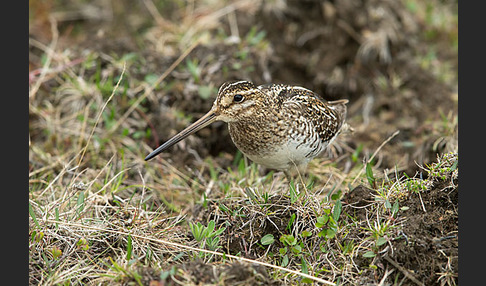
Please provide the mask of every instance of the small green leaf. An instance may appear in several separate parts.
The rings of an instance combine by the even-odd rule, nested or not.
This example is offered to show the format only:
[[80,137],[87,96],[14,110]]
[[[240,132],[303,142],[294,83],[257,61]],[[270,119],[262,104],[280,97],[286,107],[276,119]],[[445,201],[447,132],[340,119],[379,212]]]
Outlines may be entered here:
[[190,223],[190,226],[191,232],[197,242],[201,242],[205,237],[203,232],[204,232],[205,229],[199,221],[197,224]]
[[251,45],[255,45],[259,43],[266,35],[266,33],[265,31],[261,31],[259,32],[253,37],[249,40],[249,44]]
[[380,246],[386,243],[387,241],[385,238],[380,236],[377,240],[376,242],[376,246]]
[[305,259],[303,258],[305,257],[301,257],[301,265],[302,273],[309,274],[308,269],[307,263]]
[[298,245],[295,245],[291,247],[291,251],[295,254],[297,254],[297,255],[301,253],[302,249],[302,247],[301,246],[297,244]]
[[302,283],[311,284],[315,282],[312,280],[312,279],[305,277],[301,279]]
[[261,241],[262,245],[268,245],[273,244],[275,240],[273,235],[272,234],[269,234],[265,235],[265,236],[261,238]]
[[[60,221],[59,220],[59,210],[56,206],[55,211],[55,217],[56,221]],[[58,230],[58,226],[59,227],[57,222],[56,223],[56,230]]]
[[36,218],[35,213],[33,210],[32,206],[29,201],[29,213],[37,227],[40,227],[39,223],[38,223]]
[[370,163],[367,163],[366,166],[366,176],[369,183],[372,188],[376,187],[375,186],[375,179],[373,173],[372,167]]
[[282,267],[286,267],[288,265],[289,261],[288,255],[284,255],[282,259],[281,265]]
[[151,129],[149,128],[147,128],[145,134],[145,138],[151,138]]
[[214,236],[213,231],[215,227],[215,222],[216,221],[212,220],[208,223],[208,225],[205,231],[206,237],[212,237]]
[[448,171],[452,172],[456,170],[458,164],[458,160],[454,161],[454,162],[450,168],[450,170]]
[[367,251],[367,252],[363,254],[363,257],[367,258],[371,258],[376,256],[376,254],[372,251]]
[[303,232],[302,230],[301,236],[304,237],[309,237],[313,234],[309,231],[305,230]]
[[305,277],[303,278],[302,278],[301,282],[304,283],[308,284],[312,284],[314,281],[312,279]]
[[[36,233],[34,238],[36,243],[38,243],[43,239],[44,235],[45,234],[41,231],[38,233]],[[35,234],[35,231],[34,232]]]
[[335,222],[337,222],[341,213],[342,208],[342,204],[340,200],[337,200],[334,206],[333,214],[332,216]]
[[207,238],[206,241],[207,245],[209,249],[210,250],[215,251],[220,247],[218,247],[220,239],[218,238],[220,237],[214,237],[210,238]]
[[317,218],[316,221],[317,221],[315,225],[317,226],[315,227],[321,228],[325,226],[329,218],[327,215],[326,216],[322,216]]
[[241,175],[245,175],[246,171],[245,173],[246,167],[245,160],[246,159],[242,158],[241,159],[239,162],[238,167],[238,171]]
[[353,162],[357,162],[358,160],[359,154],[360,154],[362,150],[364,145],[361,142],[357,147],[356,149],[351,156],[351,158]]
[[290,246],[295,245],[297,242],[293,235],[289,234],[290,235],[283,234],[280,238],[280,240],[281,242]]
[[213,236],[217,236],[221,234],[225,231],[226,228],[224,227],[222,227],[216,231],[212,233],[211,237]]
[[399,205],[398,200],[396,200],[392,207],[392,211],[391,209],[393,215],[397,213],[398,213],[399,207]]
[[89,249],[89,245],[87,240],[84,238],[80,238],[76,244],[77,247],[82,250],[86,250],[85,251]]
[[203,201],[202,205],[204,209],[205,208],[206,210],[207,206],[207,202],[208,204],[207,197],[206,193],[203,193]]
[[77,201],[77,207],[76,211],[78,215],[78,217],[83,210],[85,205],[84,199],[85,201],[84,191],[80,191],[79,194]]
[[318,237],[325,237],[327,233],[328,229],[324,229],[318,233]]
[[335,237],[336,231],[332,229],[328,229],[326,233],[326,238],[331,239]]
[[287,231],[288,229],[290,233],[292,229],[292,226],[296,218],[296,214],[294,214],[296,213],[292,214],[290,219],[287,225]]
[[230,209],[223,204],[219,204],[218,206],[221,211],[225,212],[229,212]]
[[53,246],[51,249],[51,254],[52,254],[54,259],[55,259],[59,258],[62,254],[62,252],[57,246]]
[[37,235],[37,231],[34,230],[31,235],[31,241],[34,242]]

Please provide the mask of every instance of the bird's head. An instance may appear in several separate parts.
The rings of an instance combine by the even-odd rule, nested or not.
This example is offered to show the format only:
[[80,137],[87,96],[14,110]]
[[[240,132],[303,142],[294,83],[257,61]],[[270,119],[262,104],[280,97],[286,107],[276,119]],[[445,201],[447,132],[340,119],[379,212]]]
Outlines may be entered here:
[[235,82],[225,82],[220,88],[216,99],[210,112],[216,113],[216,120],[220,120],[228,123],[237,121],[243,118],[255,116],[261,108],[262,104],[265,104],[265,94],[256,86],[252,82],[246,81],[239,81]]
[[261,109],[262,104],[267,104],[265,101],[265,95],[259,88],[249,81],[237,81],[235,82],[226,82],[220,87],[216,98],[210,111],[203,116],[198,120],[177,134],[148,155],[144,160],[149,160],[192,134],[209,125],[216,121],[223,121],[229,123],[253,116],[258,113]]

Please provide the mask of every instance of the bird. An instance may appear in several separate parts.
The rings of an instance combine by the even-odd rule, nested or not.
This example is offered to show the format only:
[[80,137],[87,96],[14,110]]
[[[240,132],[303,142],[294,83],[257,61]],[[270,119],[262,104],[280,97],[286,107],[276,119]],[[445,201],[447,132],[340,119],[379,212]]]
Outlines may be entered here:
[[332,101],[327,101],[317,93],[303,87],[284,84],[270,84],[256,85],[252,82],[245,80],[224,82],[218,90],[217,96],[209,112],[158,147],[144,159],[148,161],[192,134],[217,121],[222,121],[228,124],[229,134],[236,147],[247,157],[252,161],[269,169],[284,172],[288,179],[297,172],[302,175],[305,171],[309,162],[324,151],[333,141],[341,131],[346,118],[348,99],[343,99]]

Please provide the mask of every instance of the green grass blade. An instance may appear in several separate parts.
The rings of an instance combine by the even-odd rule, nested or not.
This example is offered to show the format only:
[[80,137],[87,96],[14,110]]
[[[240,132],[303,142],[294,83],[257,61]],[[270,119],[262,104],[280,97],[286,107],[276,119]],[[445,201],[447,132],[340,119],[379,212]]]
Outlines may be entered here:
[[84,209],[85,203],[85,196],[83,191],[80,191],[77,201],[77,206],[76,210],[78,217],[79,217],[81,213]]
[[131,258],[132,256],[133,245],[132,244],[132,239],[131,235],[128,235],[127,242],[127,248],[126,259],[128,262]]
[[334,207],[333,214],[332,216],[335,222],[337,222],[340,216],[342,209],[342,204],[340,200],[337,200]]
[[31,205],[29,201],[29,213],[37,227],[41,227],[40,226],[36,218],[35,213],[33,210]]
[[366,176],[369,183],[372,188],[375,188],[375,182],[376,180],[373,174],[373,172],[372,167],[370,163],[367,163],[366,166]]

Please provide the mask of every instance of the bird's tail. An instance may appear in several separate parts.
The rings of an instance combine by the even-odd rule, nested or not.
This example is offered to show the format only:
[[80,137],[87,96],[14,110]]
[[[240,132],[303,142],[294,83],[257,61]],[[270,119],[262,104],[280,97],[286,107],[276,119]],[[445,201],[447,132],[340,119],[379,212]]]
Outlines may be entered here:
[[347,99],[339,99],[341,100],[330,101],[326,102],[330,105],[337,105],[346,104],[350,101]]
[[346,99],[339,99],[341,100],[329,101],[327,103],[331,109],[335,110],[339,115],[341,117],[341,121],[344,122],[345,118],[346,118],[347,110],[346,104],[350,101]]

